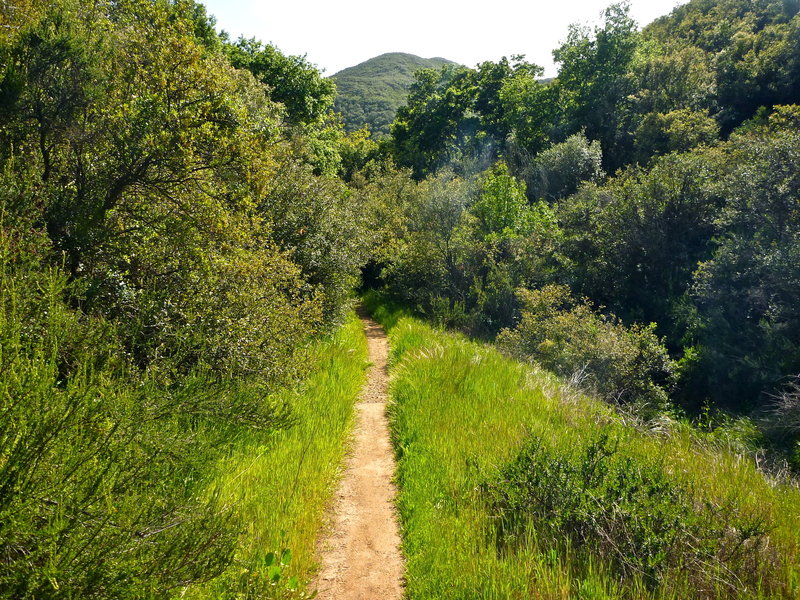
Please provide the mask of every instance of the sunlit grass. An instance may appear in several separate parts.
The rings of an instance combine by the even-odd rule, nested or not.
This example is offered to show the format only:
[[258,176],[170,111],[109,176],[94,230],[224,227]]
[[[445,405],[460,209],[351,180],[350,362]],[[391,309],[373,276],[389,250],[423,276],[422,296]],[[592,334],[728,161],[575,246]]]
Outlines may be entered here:
[[[234,598],[301,597],[317,566],[316,544],[323,527],[325,510],[337,483],[354,417],[353,407],[363,384],[367,358],[366,341],[360,321],[353,315],[341,330],[314,349],[312,374],[300,390],[285,393],[296,421],[295,426],[266,437],[252,436],[243,438],[234,452],[217,465],[219,475],[215,487],[224,502],[231,505],[246,525],[241,535],[235,563],[225,574],[204,587],[185,592],[188,598]],[[280,568],[281,555],[287,565]]]
[[[392,327],[390,332],[392,375],[391,429],[398,460],[399,503],[407,564],[407,589],[409,598],[600,598],[799,598],[800,490],[765,479],[751,460],[698,443],[701,435],[687,426],[674,426],[669,434],[646,433],[630,426],[607,405],[574,393],[549,374],[511,360],[489,347],[432,328],[383,308],[385,314],[375,313]],[[729,506],[739,516],[763,517],[769,528],[769,546],[765,554],[776,564],[756,567],[765,569],[762,581],[735,595],[728,574],[709,572],[720,583],[700,596],[691,577],[677,568],[666,573],[656,587],[638,577],[621,578],[594,548],[571,547],[569,540],[543,540],[531,529],[523,544],[510,551],[497,547],[493,523],[481,486],[496,479],[500,468],[515,456],[524,440],[533,435],[563,455],[586,444],[601,431],[611,432],[620,438],[620,451],[638,461],[657,461],[676,482],[692,490],[695,497],[718,506]]]

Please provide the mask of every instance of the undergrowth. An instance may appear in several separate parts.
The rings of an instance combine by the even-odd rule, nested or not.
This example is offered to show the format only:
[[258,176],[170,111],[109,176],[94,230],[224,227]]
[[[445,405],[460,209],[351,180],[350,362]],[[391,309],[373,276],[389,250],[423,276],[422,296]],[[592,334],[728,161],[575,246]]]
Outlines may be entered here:
[[366,343],[360,322],[354,315],[336,334],[310,344],[302,354],[310,376],[293,388],[280,388],[262,377],[228,376],[199,367],[182,376],[160,377],[133,367],[121,347],[114,322],[84,314],[68,305],[73,296],[65,273],[42,263],[33,242],[2,230],[0,238],[0,596],[11,598],[238,598],[303,597],[315,565],[315,545],[325,505],[332,494],[366,365]]
[[528,441],[515,459],[502,470],[497,481],[485,486],[492,514],[497,520],[495,538],[499,551],[512,551],[526,543],[529,531],[535,530],[539,543],[558,553],[567,539],[573,548],[589,548],[605,558],[611,571],[620,578],[640,578],[648,588],[654,590],[678,576],[689,576],[696,597],[714,596],[718,587],[728,588],[733,595],[741,588],[757,589],[764,572],[776,567],[775,550],[767,547],[769,528],[763,515],[758,512],[742,515],[735,503],[714,504],[696,497],[689,486],[675,481],[664,467],[663,460],[635,457],[621,449],[621,438],[602,432],[585,446],[566,453],[550,448],[538,437]]

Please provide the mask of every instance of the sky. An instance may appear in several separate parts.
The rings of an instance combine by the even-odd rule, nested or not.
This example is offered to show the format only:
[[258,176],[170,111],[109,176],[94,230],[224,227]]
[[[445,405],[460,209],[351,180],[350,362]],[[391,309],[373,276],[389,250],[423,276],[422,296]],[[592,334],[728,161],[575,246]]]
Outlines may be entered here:
[[[557,74],[550,53],[565,39],[570,23],[598,23],[603,9],[613,0],[482,0],[397,0],[390,2],[375,0],[200,0],[217,19],[217,28],[226,30],[234,39],[241,35],[273,43],[285,54],[302,55],[328,75],[386,52],[405,52],[428,58],[438,56],[472,67],[477,63],[523,53],[528,61],[544,66],[546,77]],[[669,12],[685,0],[631,0],[631,15],[642,26]]]

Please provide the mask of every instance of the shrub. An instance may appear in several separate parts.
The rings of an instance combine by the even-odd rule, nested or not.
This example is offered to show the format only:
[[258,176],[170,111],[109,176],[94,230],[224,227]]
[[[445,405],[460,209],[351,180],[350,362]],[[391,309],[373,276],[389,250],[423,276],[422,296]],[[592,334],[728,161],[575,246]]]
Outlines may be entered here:
[[550,448],[540,439],[530,439],[516,457],[502,470],[498,479],[483,488],[497,522],[496,539],[499,550],[514,551],[534,532],[539,543],[554,550],[571,546],[579,553],[605,557],[621,577],[640,577],[651,587],[656,587],[669,571],[680,572],[691,580],[696,597],[714,596],[721,580],[730,593],[754,583],[751,569],[754,563],[768,558],[765,521],[761,515],[741,515],[732,507],[698,503],[691,490],[669,475],[662,464],[626,453],[622,438],[602,432],[589,441],[585,447],[568,450]]
[[259,385],[217,380],[199,372],[169,386],[160,385],[130,366],[112,324],[100,317],[88,317],[69,307],[65,273],[46,267],[35,253],[45,250],[42,244],[0,229],[0,354],[4,371],[0,381],[0,593],[1,598],[97,597],[163,597],[168,590],[215,576],[231,561],[239,525],[213,495],[203,493],[213,461],[239,427],[269,432],[290,422],[284,409],[265,400]]
[[303,278],[318,292],[322,302],[323,316],[328,326],[341,324],[352,290],[358,283],[359,270],[363,263],[370,237],[364,219],[360,196],[349,194],[342,182],[332,177],[314,175],[310,167],[299,162],[287,160],[270,185],[270,189],[261,202],[261,210],[271,225],[271,234],[281,247],[290,251],[290,259],[300,267]]
[[424,313],[435,326],[443,328],[464,329],[468,326],[471,321],[471,316],[467,313],[463,302],[457,300],[453,301],[447,298],[440,296],[435,296],[430,299],[430,308]]
[[[418,186],[417,192],[407,194],[405,198],[405,225],[383,252],[387,257],[383,275],[393,296],[412,306],[419,305],[428,310],[433,298],[440,297],[463,301],[468,282],[463,263],[466,231],[464,225],[468,207],[476,195],[475,181],[462,179],[449,172],[443,171],[438,177]],[[397,201],[393,198],[387,197],[385,201]]]
[[602,152],[598,141],[589,142],[583,132],[570,136],[567,140],[540,153],[533,163],[529,182],[530,196],[535,199],[544,199],[551,203],[575,193],[583,182],[599,182],[605,174],[602,168]]
[[716,121],[705,112],[694,111],[690,109],[680,109],[665,113],[649,113],[643,119],[635,133],[635,145],[640,157],[644,161],[651,156],[657,154],[663,154],[674,151],[685,152],[699,145],[713,145],[719,140],[719,127]]
[[634,403],[643,408],[658,409],[665,405],[675,372],[675,365],[654,333],[654,325],[625,327],[616,317],[598,314],[589,302],[573,300],[566,287],[550,285],[534,291],[520,290],[519,297],[523,306],[521,320],[516,328],[504,330],[498,337],[498,341],[505,350],[522,357],[533,358],[543,366],[564,377],[572,377],[583,387],[610,401],[629,404]]

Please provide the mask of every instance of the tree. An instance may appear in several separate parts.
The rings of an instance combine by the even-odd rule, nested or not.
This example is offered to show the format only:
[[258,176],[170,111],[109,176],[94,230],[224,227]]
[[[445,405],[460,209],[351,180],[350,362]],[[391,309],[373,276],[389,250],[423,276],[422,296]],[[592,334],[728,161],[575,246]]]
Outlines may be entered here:
[[525,166],[530,163],[531,158],[544,149],[550,141],[559,135],[556,131],[560,116],[558,111],[557,90],[555,86],[542,83],[539,79],[542,72],[540,68],[532,66],[530,68],[517,70],[509,77],[505,79],[499,93],[505,127],[509,137],[506,154],[513,156],[518,153],[522,159],[520,167],[514,170],[523,171]]
[[684,109],[680,109],[664,113],[650,113],[644,116],[635,133],[635,145],[638,157],[642,162],[646,162],[650,157],[675,151],[685,152],[697,146],[704,145],[714,145],[719,139],[720,131],[718,123],[706,113]]
[[475,334],[493,337],[501,328],[512,326],[519,315],[519,302],[515,291],[520,287],[540,283],[548,277],[548,263],[559,235],[555,214],[545,202],[528,203],[525,184],[512,176],[508,167],[502,161],[482,174],[479,180],[479,196],[469,210],[474,220],[467,223],[471,231],[465,257],[465,269],[471,280],[467,305],[473,314],[471,329]]
[[484,174],[480,183],[480,196],[470,208],[471,212],[476,217],[480,234],[484,236],[512,236],[523,235],[527,232],[529,224],[529,208],[525,192],[525,184],[517,182],[504,163],[497,163],[494,167]]
[[465,118],[466,112],[474,105],[475,91],[471,83],[471,71],[465,68],[448,65],[439,70],[423,69],[414,74],[416,79],[410,89],[406,106],[400,108],[391,129],[395,157],[400,165],[412,168],[415,178],[420,179],[435,172],[457,156],[460,140],[477,130],[477,118]]
[[567,39],[553,54],[555,60],[559,65],[559,72],[556,83],[560,92],[568,132],[573,133],[583,128],[589,140],[599,140],[604,150],[604,164],[610,171],[623,164],[629,141],[624,138],[624,132],[619,126],[619,122],[623,99],[632,91],[628,75],[639,37],[637,25],[629,16],[629,6],[626,2],[612,5],[603,12],[605,22],[602,28],[596,26],[594,31],[575,25],[571,26]]
[[267,86],[269,97],[285,106],[288,122],[297,125],[318,124],[325,118],[332,106],[337,91],[333,81],[322,76],[316,67],[308,62],[304,57],[283,55],[274,45],[265,45],[254,38],[248,39],[240,37],[235,43],[226,43],[224,47],[226,55],[234,67],[248,70],[261,82]]
[[446,165],[454,166],[469,175],[486,169],[507,148],[507,140],[516,124],[529,126],[519,139],[533,139],[531,120],[542,116],[529,114],[531,110],[522,106],[528,99],[521,84],[510,90],[509,81],[535,77],[542,72],[540,68],[524,61],[523,56],[514,56],[510,60],[504,57],[497,63],[487,61],[472,69],[447,65],[441,71],[429,70],[418,71],[409,94],[407,106],[401,108],[392,127],[392,134],[396,159],[402,165],[413,168],[415,177],[419,179]]
[[697,335],[701,350],[699,360],[704,367],[706,391],[716,402],[741,408],[758,407],[760,393],[776,390],[786,376],[800,372],[800,313],[796,302],[800,291],[800,213],[797,208],[800,194],[800,135],[792,128],[768,135],[762,134],[736,141],[732,159],[735,169],[722,185],[727,203],[717,222],[718,231],[713,256],[700,265],[695,278],[694,289],[702,322]]
[[[650,110],[661,112],[682,108],[707,111],[717,119],[724,137],[744,121],[752,117],[760,106],[797,103],[800,92],[798,87],[800,36],[800,4],[795,0],[723,0],[715,2],[690,2],[675,9],[672,14],[657,21],[646,28],[645,35],[654,52],[642,65],[652,65],[656,70],[646,67],[638,72],[645,77],[644,86],[652,97],[664,96],[655,82],[647,83],[648,73],[684,73],[684,78],[670,77],[668,88],[675,104],[655,106]],[[658,47],[662,48],[663,59],[656,58]]]

